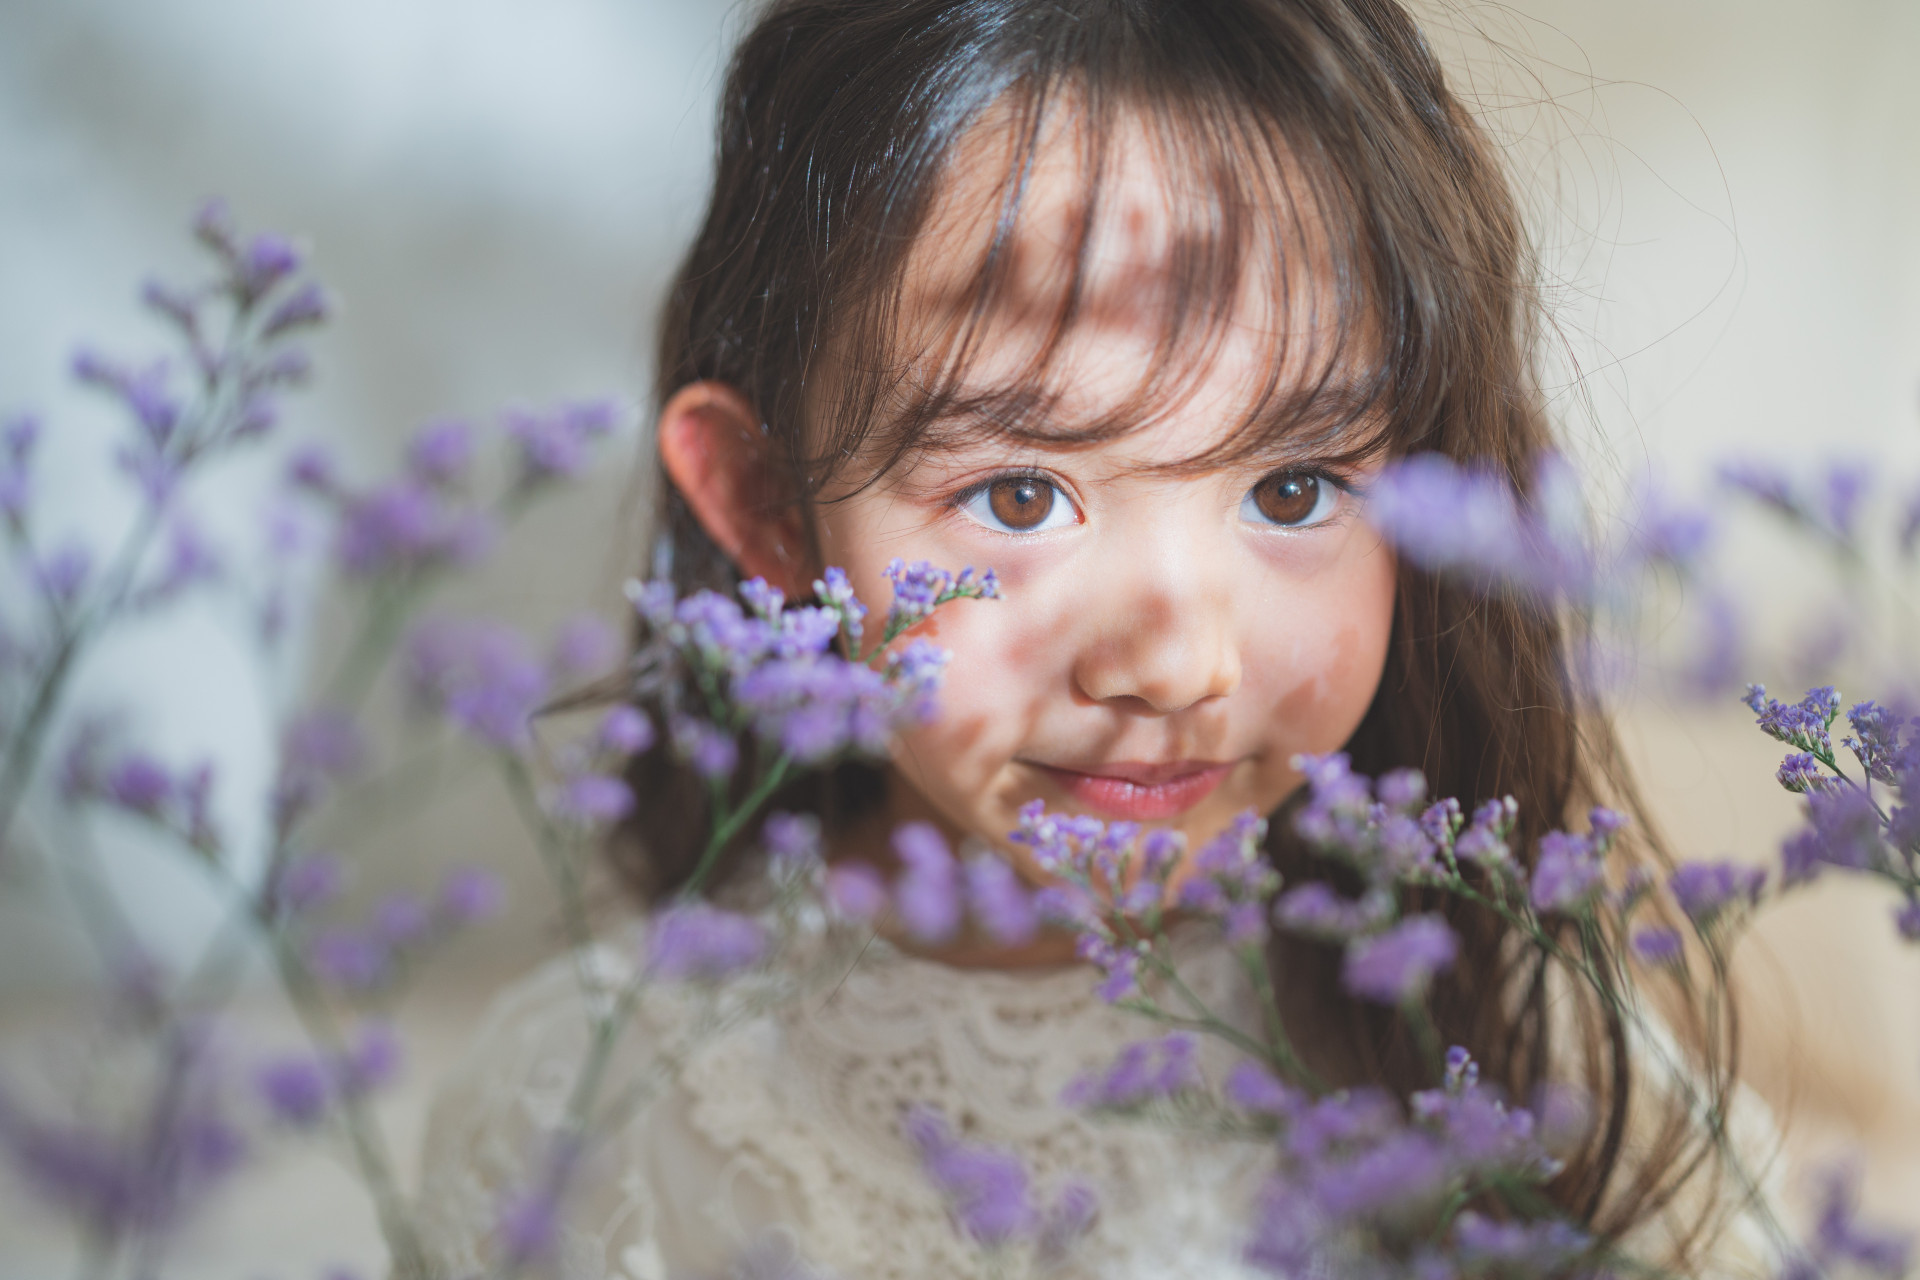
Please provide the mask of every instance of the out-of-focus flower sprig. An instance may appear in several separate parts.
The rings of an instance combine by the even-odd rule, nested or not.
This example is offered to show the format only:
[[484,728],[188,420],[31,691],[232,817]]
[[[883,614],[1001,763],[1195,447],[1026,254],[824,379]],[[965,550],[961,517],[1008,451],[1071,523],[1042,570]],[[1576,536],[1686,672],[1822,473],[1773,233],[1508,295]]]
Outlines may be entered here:
[[34,466],[41,426],[36,416],[18,413],[0,424],[0,518],[28,615],[0,621],[0,851],[0,865],[12,858],[18,810],[80,660],[102,634],[132,615],[151,612],[223,573],[222,561],[181,502],[183,490],[195,476],[240,447],[268,438],[281,416],[283,395],[308,378],[312,361],[298,340],[326,318],[330,306],[322,289],[305,275],[304,253],[293,241],[271,233],[241,235],[222,204],[213,203],[196,218],[194,234],[211,259],[211,274],[191,287],[149,281],[142,299],[165,323],[179,349],[173,355],[128,361],[84,347],[72,359],[77,382],[107,397],[122,411],[126,428],[112,460],[133,490],[134,516],[110,554],[77,540],[45,542]]
[[[344,845],[315,839],[384,815],[359,792],[371,773],[414,804],[434,790],[406,768],[377,768],[360,711],[428,595],[452,574],[477,566],[500,532],[533,501],[583,475],[621,413],[605,404],[506,414],[504,479],[486,481],[475,431],[462,423],[434,422],[414,435],[397,478],[351,486],[322,451],[296,451],[287,478],[303,502],[272,507],[267,542],[273,563],[257,636],[270,646],[285,625],[287,569],[317,509],[329,527],[330,565],[361,613],[346,659],[312,705],[286,721],[267,794],[264,849],[240,848],[216,818],[219,777],[210,761],[169,765],[101,716],[78,717],[55,778],[63,801],[138,823],[199,860],[230,893],[231,914],[194,964],[176,975],[146,957],[141,928],[90,885],[91,861],[82,848],[44,848],[82,891],[79,916],[126,979],[117,984],[110,1050],[81,1061],[55,1092],[88,1101],[63,1119],[61,1101],[0,1090],[0,1148],[39,1195],[73,1215],[97,1274],[154,1274],[167,1240],[255,1143],[252,1130],[337,1133],[372,1198],[396,1276],[425,1277],[428,1265],[371,1098],[399,1069],[402,1043],[386,1016],[411,977],[443,942],[501,909],[502,881],[482,867],[453,867],[430,892],[396,888],[350,916],[337,906],[353,864]],[[86,350],[74,358],[75,377],[120,405],[130,426],[111,461],[132,485],[134,516],[118,547],[103,559],[81,544],[42,545],[35,500],[36,420],[16,416],[0,429],[0,515],[31,616],[0,620],[0,858],[13,853],[20,802],[67,703],[78,662],[104,635],[172,604],[203,583],[245,590],[229,555],[203,538],[192,509],[195,479],[241,447],[273,435],[284,392],[307,378],[311,362],[299,342],[331,309],[294,242],[274,234],[243,235],[216,203],[193,226],[214,270],[195,287],[148,284],[143,300],[166,321],[179,349],[171,358],[127,362]],[[527,718],[550,689],[611,666],[618,643],[605,626],[576,621],[561,632],[549,661],[529,674],[502,630],[451,640],[452,624],[424,624],[408,648],[417,699],[481,742],[526,744]],[[237,1047],[223,1012],[255,956],[264,956],[301,1023],[309,1044],[263,1056]],[[590,825],[606,816],[606,798],[578,785],[569,796],[575,822]],[[639,750],[635,726],[610,724],[602,751]],[[237,1106],[235,1082],[251,1074],[255,1106]],[[427,662],[435,630],[452,656]],[[251,1073],[233,1068],[246,1055],[259,1059]]]

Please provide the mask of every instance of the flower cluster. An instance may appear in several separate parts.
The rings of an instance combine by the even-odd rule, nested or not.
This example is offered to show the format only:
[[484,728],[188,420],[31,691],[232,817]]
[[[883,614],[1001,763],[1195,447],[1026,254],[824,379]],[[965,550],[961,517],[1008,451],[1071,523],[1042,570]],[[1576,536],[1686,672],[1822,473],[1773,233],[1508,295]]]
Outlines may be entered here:
[[[1511,1216],[1525,1189],[1546,1183],[1561,1167],[1542,1141],[1532,1112],[1507,1105],[1493,1089],[1478,1082],[1476,1068],[1464,1050],[1449,1051],[1444,1086],[1414,1094],[1405,1110],[1386,1094],[1366,1089],[1312,1098],[1275,1080],[1256,1064],[1245,1064],[1228,1083],[1227,1102],[1243,1111],[1248,1122],[1274,1134],[1279,1166],[1264,1189],[1247,1257],[1255,1266],[1281,1277],[1345,1274],[1468,1276],[1515,1274],[1559,1274],[1590,1246],[1587,1237],[1556,1217],[1532,1220]],[[1471,1203],[1502,1211],[1498,1219],[1462,1209]]]
[[956,1137],[943,1114],[922,1104],[909,1109],[901,1124],[927,1175],[945,1199],[957,1227],[966,1237],[998,1255],[1023,1246],[1034,1269],[1043,1270],[1058,1263],[1093,1224],[1100,1208],[1092,1190],[1076,1180],[1060,1188],[1049,1203],[1036,1196],[1028,1171],[1014,1153],[982,1143],[966,1142]]
[[[1840,715],[1841,697],[1830,685],[1812,689],[1796,704],[1769,698],[1763,685],[1750,685],[1743,699],[1763,733],[1795,749],[1785,757],[1775,777],[1784,789],[1803,796],[1804,825],[1781,846],[1779,882],[1781,889],[1807,885],[1827,869],[1869,874],[1892,884],[1902,896],[1893,916],[1901,937],[1920,942],[1920,807],[1907,798],[1920,794],[1920,722],[1893,706],[1869,700],[1855,704],[1845,712],[1850,730],[1839,743],[1856,760],[1862,777],[1849,777],[1833,749],[1831,729]],[[1757,904],[1764,890],[1764,875],[1746,871],[1736,883],[1709,877],[1701,880],[1703,911],[1711,918],[1722,903]]]
[[[891,734],[931,716],[947,654],[921,639],[894,650],[859,651],[865,607],[854,595],[843,572],[831,568],[815,586],[818,604],[789,607],[781,591],[756,578],[741,585],[738,601],[708,590],[677,599],[668,583],[633,584],[628,594],[655,639],[644,661],[658,680],[671,671],[684,671],[705,694],[704,707],[679,712],[672,725],[676,749],[700,772],[712,778],[730,775],[740,760],[735,741],[749,730],[759,742],[803,765],[819,765],[852,751],[871,755],[883,751]],[[896,588],[910,594],[896,600],[882,646],[938,605],[959,598],[996,598],[991,572],[977,583],[968,569],[957,578],[923,565],[895,576]],[[927,583],[936,576],[946,585],[935,591]],[[846,637],[846,652],[836,650],[835,640]]]

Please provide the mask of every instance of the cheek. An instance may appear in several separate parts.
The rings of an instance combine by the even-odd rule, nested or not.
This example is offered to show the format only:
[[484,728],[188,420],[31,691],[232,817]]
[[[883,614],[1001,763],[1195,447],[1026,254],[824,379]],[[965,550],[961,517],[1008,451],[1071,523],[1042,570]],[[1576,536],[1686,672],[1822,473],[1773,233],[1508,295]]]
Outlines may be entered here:
[[1267,718],[1270,757],[1268,775],[1281,780],[1276,805],[1300,779],[1286,762],[1293,754],[1338,751],[1358,726],[1377,693],[1390,637],[1395,604],[1396,567],[1392,557],[1370,534],[1359,533],[1354,550],[1326,570],[1269,596],[1257,625],[1258,639],[1250,643],[1245,672],[1252,701]]

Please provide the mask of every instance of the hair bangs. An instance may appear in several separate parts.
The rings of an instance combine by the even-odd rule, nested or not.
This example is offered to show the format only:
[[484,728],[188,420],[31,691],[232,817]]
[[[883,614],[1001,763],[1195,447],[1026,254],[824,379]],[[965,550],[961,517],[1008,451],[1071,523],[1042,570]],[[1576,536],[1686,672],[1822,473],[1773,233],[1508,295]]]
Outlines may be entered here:
[[[900,247],[827,343],[832,380],[809,395],[806,471],[818,487],[853,463],[855,489],[886,474],[916,451],[993,438],[1050,449],[1092,445],[1151,428],[1182,407],[1230,346],[1248,371],[1238,396],[1205,449],[1160,468],[1186,470],[1306,456],[1339,464],[1403,448],[1424,415],[1396,357],[1422,344],[1381,286],[1399,272],[1382,268],[1356,176],[1342,170],[1306,123],[1304,104],[1240,90],[1207,41],[1153,45],[1146,40],[1041,50],[1024,75],[985,77],[996,92],[950,118],[944,136],[888,195],[897,219],[884,238]],[[1138,351],[1140,374],[1124,395],[1091,402],[1079,371],[1089,356],[1117,338]]]

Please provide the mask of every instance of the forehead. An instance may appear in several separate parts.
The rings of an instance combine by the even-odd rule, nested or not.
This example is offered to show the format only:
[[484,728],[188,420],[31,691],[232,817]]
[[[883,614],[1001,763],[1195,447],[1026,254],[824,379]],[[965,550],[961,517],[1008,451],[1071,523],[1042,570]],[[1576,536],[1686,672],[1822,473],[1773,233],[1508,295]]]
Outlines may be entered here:
[[907,256],[898,296],[896,347],[907,394],[926,399],[930,428],[973,426],[1067,443],[1124,436],[1162,461],[1219,450],[1241,436],[1271,438],[1284,420],[1345,418],[1370,353],[1338,284],[1342,274],[1321,203],[1283,147],[1205,135],[1141,111],[1118,111],[1096,124],[1079,104],[1058,104],[1039,119],[1016,106],[998,106],[957,141],[922,231]]

